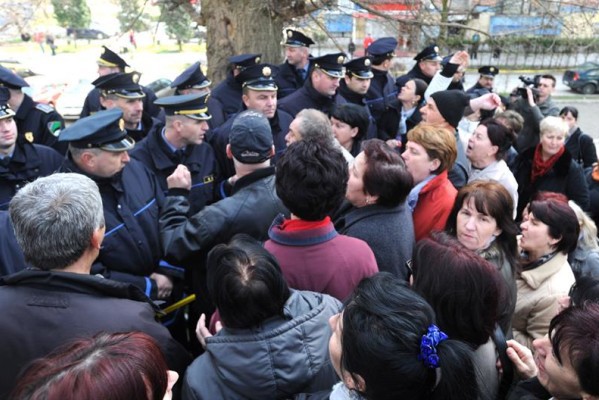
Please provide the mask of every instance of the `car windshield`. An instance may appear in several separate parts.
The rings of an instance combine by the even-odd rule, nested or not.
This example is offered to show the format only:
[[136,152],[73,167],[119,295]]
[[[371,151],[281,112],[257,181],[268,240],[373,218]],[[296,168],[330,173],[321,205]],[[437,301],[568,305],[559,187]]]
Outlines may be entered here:
[[577,69],[582,70],[586,70],[595,69],[599,68],[599,64],[594,63],[590,62],[587,62],[583,64]]

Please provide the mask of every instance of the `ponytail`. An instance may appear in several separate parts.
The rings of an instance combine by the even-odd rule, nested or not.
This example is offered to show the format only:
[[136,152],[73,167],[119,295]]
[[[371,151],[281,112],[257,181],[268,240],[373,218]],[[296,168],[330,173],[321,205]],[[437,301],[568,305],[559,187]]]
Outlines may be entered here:
[[478,389],[476,373],[476,367],[472,359],[473,352],[469,346],[462,342],[455,340],[445,340],[438,345],[437,351],[439,359],[439,367],[436,369],[437,381],[429,400],[476,400],[478,397]]

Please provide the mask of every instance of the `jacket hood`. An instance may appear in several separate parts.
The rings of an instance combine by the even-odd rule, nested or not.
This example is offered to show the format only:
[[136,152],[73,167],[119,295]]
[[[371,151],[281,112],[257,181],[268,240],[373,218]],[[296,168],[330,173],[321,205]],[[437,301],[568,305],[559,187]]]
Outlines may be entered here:
[[247,398],[262,399],[282,398],[287,395],[300,392],[329,361],[328,344],[331,332],[328,323],[329,318],[340,311],[341,303],[332,297],[318,293],[303,291],[293,291],[285,305],[284,310],[285,319],[278,317],[267,320],[261,327],[249,330],[233,330],[225,328],[218,334],[207,340],[206,356],[213,365],[215,373],[222,381],[222,385]]

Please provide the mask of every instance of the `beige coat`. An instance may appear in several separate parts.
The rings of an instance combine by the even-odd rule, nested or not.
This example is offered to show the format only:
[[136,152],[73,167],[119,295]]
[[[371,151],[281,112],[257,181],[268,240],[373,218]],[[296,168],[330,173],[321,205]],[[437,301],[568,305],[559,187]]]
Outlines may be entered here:
[[559,253],[546,263],[534,269],[522,272],[517,281],[517,300],[512,322],[514,339],[532,349],[532,341],[547,334],[551,319],[558,313],[558,299],[568,294],[569,290],[575,279],[565,254]]

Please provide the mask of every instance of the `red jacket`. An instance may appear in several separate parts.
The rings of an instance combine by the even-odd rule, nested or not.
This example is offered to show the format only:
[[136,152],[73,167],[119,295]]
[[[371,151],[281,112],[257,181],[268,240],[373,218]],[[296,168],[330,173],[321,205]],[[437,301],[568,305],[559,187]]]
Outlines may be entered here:
[[456,198],[457,191],[448,178],[448,172],[444,171],[425,185],[419,193],[418,200],[413,215],[415,235],[416,241],[426,237],[432,230],[443,230]]

